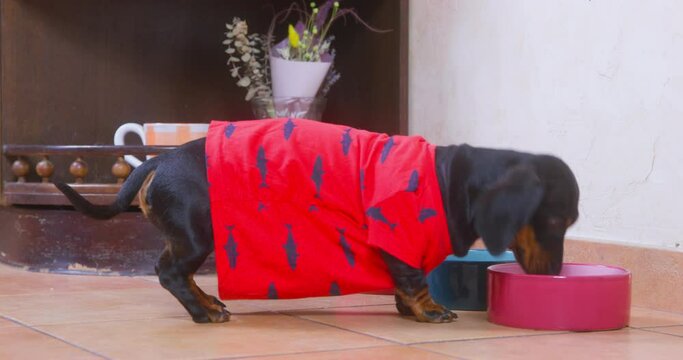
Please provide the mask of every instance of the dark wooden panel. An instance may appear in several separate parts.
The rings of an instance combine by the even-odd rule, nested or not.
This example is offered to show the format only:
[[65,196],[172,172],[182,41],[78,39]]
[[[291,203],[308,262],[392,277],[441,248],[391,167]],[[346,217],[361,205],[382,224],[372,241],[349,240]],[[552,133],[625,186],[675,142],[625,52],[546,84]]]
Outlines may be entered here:
[[[2,0],[0,10],[2,21],[2,135],[5,143],[28,144],[111,144],[114,130],[124,122],[206,122],[213,118],[242,119],[251,117],[250,107],[243,101],[244,93],[229,76],[222,44],[224,24],[234,16],[246,17],[254,31],[265,32],[274,8],[283,9],[292,1],[156,0]],[[377,1],[347,0],[342,5],[356,7],[361,16],[376,27],[395,30],[386,34],[375,34],[350,21],[347,25],[340,21],[333,30],[336,35],[337,63],[343,77],[331,92],[325,117],[326,121],[343,123],[376,131],[395,133],[402,131],[401,118],[406,116],[405,81],[407,77],[406,56],[400,51],[407,41],[400,36],[407,27],[404,15],[406,1],[387,0]],[[110,163],[95,160],[91,165],[92,181],[108,181]],[[63,166],[57,165],[56,179],[68,178]]]
[[82,155],[97,156],[103,156],[107,157],[129,155],[155,155],[178,148],[175,146],[153,146],[131,145],[124,146],[104,145],[25,145],[7,144],[2,146],[4,156],[25,156],[48,155],[67,155],[78,156]]
[[[70,202],[66,198],[52,183],[29,183],[7,182],[4,187],[6,202],[13,205],[51,205],[70,206]],[[121,185],[115,184],[71,184],[71,186],[92,203],[100,205],[105,205],[114,202]],[[137,196],[130,205],[137,206],[138,202]]]
[[[139,212],[128,212],[106,221],[102,221],[90,219],[72,210],[54,207],[0,207],[0,228],[4,230],[0,240],[0,261],[38,271],[47,271],[73,273],[96,273],[106,275],[154,275],[154,265],[164,246],[163,237]],[[200,272],[214,272],[215,266],[210,258]]]

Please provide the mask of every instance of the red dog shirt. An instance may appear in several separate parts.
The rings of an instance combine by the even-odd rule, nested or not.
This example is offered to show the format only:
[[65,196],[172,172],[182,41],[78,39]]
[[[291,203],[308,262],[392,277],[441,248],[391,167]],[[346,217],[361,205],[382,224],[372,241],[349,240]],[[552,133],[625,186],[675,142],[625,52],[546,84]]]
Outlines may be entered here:
[[227,299],[292,298],[335,295],[393,289],[393,281],[378,250],[382,249],[413,267],[429,272],[452,252],[434,162],[435,147],[417,136],[393,136],[301,119],[274,119],[236,122],[212,121],[206,139],[207,168],[220,298]]

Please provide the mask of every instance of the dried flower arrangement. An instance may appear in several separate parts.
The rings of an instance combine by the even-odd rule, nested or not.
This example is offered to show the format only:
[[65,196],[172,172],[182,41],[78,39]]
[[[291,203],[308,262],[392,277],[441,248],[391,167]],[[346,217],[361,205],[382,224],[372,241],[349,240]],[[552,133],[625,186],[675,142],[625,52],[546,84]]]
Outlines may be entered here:
[[[247,21],[235,17],[232,22],[227,24],[226,38],[223,42],[226,47],[231,76],[237,79],[237,85],[247,89],[245,100],[249,101],[254,97],[272,97],[272,86],[270,70],[270,56],[288,60],[311,62],[327,62],[332,63],[318,92],[318,96],[326,96],[334,84],[340,79],[340,75],[333,66],[335,54],[332,44],[334,37],[330,35],[330,28],[335,21],[349,15],[373,32],[386,32],[372,27],[365,22],[350,8],[341,8],[338,1],[327,0],[319,7],[312,1],[309,7],[295,3],[291,4],[289,8],[276,13],[272,20],[267,34],[249,34]],[[293,14],[300,16],[295,25],[288,24],[288,37],[274,45],[273,35],[275,26],[286,21]]]
[[249,34],[247,22],[235,16],[231,22],[226,24],[227,32],[225,33],[226,38],[222,43],[227,46],[225,51],[228,56],[228,63],[231,77],[238,79],[237,85],[247,89],[247,94],[245,100],[249,101],[256,95],[263,97],[267,97],[271,96],[270,76],[267,58],[268,47],[264,36],[257,34]]

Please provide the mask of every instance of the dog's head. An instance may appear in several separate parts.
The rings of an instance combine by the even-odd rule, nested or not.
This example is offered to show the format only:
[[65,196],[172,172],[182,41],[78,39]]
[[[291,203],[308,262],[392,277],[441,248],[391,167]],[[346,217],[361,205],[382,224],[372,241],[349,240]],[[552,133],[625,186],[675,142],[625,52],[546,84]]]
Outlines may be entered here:
[[509,159],[501,169],[499,176],[478,192],[476,198],[472,199],[471,215],[474,228],[481,237],[489,251],[495,254],[500,253],[509,248],[513,251],[517,260],[527,273],[538,274],[558,274],[562,266],[565,231],[577,220],[579,191],[576,180],[572,172],[564,162],[556,157],[544,155],[526,155],[519,159]]

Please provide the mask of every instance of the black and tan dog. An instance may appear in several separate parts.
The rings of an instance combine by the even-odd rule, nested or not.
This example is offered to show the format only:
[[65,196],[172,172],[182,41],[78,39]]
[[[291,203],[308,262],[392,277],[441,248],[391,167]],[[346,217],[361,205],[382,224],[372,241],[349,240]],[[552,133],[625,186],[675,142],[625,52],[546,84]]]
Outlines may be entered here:
[[[436,170],[445,208],[454,253],[463,254],[480,237],[491,252],[499,253],[510,247],[526,272],[538,274],[557,274],[561,270],[565,230],[577,219],[579,190],[574,176],[568,166],[557,157],[455,145],[436,148]],[[106,206],[92,205],[66,184],[56,184],[78,210],[94,218],[107,219],[125,211],[138,193],[142,210],[167,237],[167,244],[156,266],[161,285],[173,294],[187,310],[195,322],[223,322],[229,320],[230,314],[218,299],[203,292],[193,280],[193,275],[214,248],[211,214],[206,174],[205,139],[186,144],[173,151],[144,162],[127,179],[113,204]],[[419,322],[450,322],[458,316],[431,300],[423,272],[404,263],[388,254],[382,253],[396,287],[397,310],[404,315],[414,315]]]

